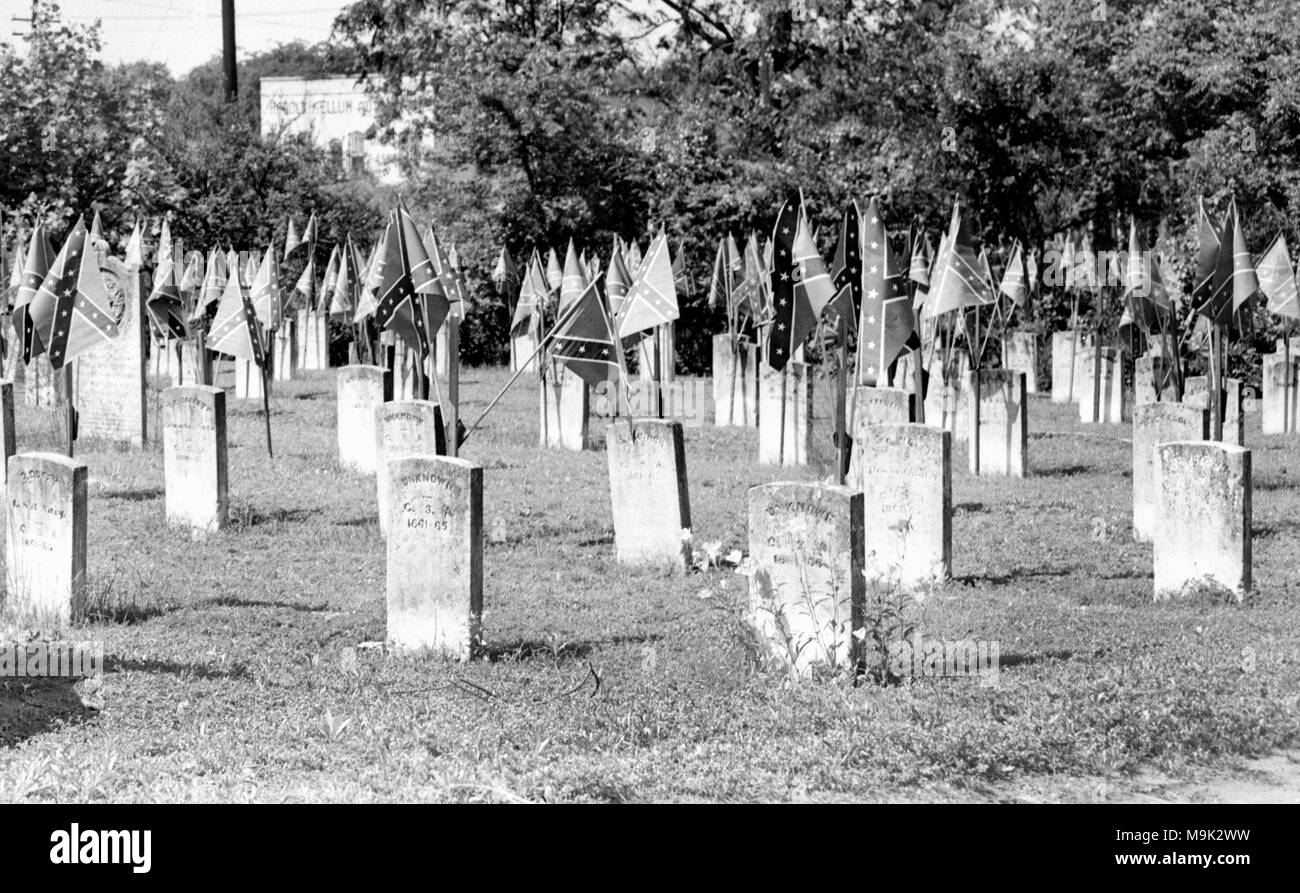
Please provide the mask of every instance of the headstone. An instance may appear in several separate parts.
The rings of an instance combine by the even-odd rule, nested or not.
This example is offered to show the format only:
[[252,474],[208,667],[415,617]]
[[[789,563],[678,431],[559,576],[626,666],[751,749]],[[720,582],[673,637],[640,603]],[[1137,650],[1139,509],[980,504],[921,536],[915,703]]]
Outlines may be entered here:
[[392,375],[394,399],[403,400],[425,399],[421,390],[420,371],[425,372],[424,379],[427,389],[427,373],[428,365],[427,360],[423,365],[423,371],[418,358],[418,351],[410,349],[402,338],[395,337],[392,344]]
[[201,349],[192,341],[187,341],[182,344],[180,359],[179,382],[185,385],[215,382],[212,358],[211,353],[205,349]]
[[188,529],[197,537],[225,528],[228,518],[228,480],[226,394],[222,388],[197,385],[168,388],[162,394],[162,436],[163,440],[166,516],[168,525]]
[[384,403],[375,408],[378,515],[381,534],[387,536],[390,484],[388,463],[396,459],[414,456],[447,455],[446,434],[440,406],[435,402],[407,400]]
[[[1121,424],[1128,421],[1131,415],[1123,382],[1121,359],[1119,352],[1113,348],[1102,348],[1099,356],[1096,348],[1092,347],[1081,354],[1081,381],[1076,382],[1081,422],[1092,423]],[[1097,367],[1100,359],[1100,383],[1097,382]]]
[[178,360],[174,342],[170,340],[159,341],[150,339],[149,343],[148,376],[158,382],[160,387],[175,386],[178,373]]
[[690,544],[684,533],[691,528],[690,505],[682,423],[677,421],[657,419],[619,420],[608,426],[606,433],[610,489],[617,561],[624,565],[665,567],[679,573],[686,571],[690,558]]
[[298,370],[299,352],[297,341],[297,319],[286,315],[281,321],[279,328],[274,331],[272,337],[272,381],[289,381],[295,378]]
[[264,389],[263,385],[264,381],[261,368],[254,362],[235,357],[234,364],[235,386],[234,390],[236,399],[262,399]]
[[148,332],[144,309],[144,295],[140,273],[129,271],[118,259],[110,258],[101,270],[113,309],[118,311],[117,324],[120,335],[80,355],[73,365],[75,406],[78,414],[78,439],[92,438],[141,448],[148,439],[146,408],[146,363]]
[[451,322],[449,318],[444,325],[439,327],[432,346],[433,364],[438,376],[445,379],[449,373],[449,336]]
[[0,490],[4,489],[9,458],[16,454],[16,434],[14,412],[14,386],[12,381],[0,381],[0,445],[3,449],[4,474],[0,474]]
[[585,380],[576,374],[564,368],[557,369],[559,381],[558,430],[558,446],[563,449],[578,451],[590,448],[589,428],[590,406],[590,390]]
[[1264,355],[1262,363],[1262,433],[1267,435],[1286,434],[1295,434],[1300,431],[1300,426],[1297,422],[1297,414],[1300,410],[1300,359],[1293,355],[1289,357],[1280,352]]
[[[655,328],[644,335],[637,348],[638,364],[638,377],[644,381],[656,380],[665,384],[675,380],[675,323],[671,322]],[[659,350],[659,374],[656,378],[655,353],[656,342]]]
[[1037,337],[1034,332],[1016,332],[1010,334],[1003,342],[1002,367],[1025,374],[1026,394],[1038,394],[1037,379],[1038,356]]
[[481,632],[483,567],[482,468],[463,459],[438,456],[413,456],[391,460],[388,467],[391,489],[387,544],[387,642],[396,652],[426,651],[463,661],[474,656],[483,641]]
[[[975,372],[969,377],[967,419],[971,434],[968,440],[969,471],[973,474],[1023,478],[1028,471],[1027,450],[1028,435],[1027,408],[1023,373],[1002,369],[980,371],[978,391],[975,384]],[[979,454],[977,467],[973,439],[978,424]],[[977,393],[979,401],[978,423],[972,405]]]
[[1159,443],[1209,440],[1209,412],[1201,406],[1162,400],[1157,403],[1140,404],[1134,409],[1132,446],[1133,454],[1132,492],[1133,496],[1133,538],[1139,542],[1151,542],[1159,522],[1157,514],[1157,494],[1155,489],[1157,448]]
[[299,351],[299,368],[305,371],[320,371],[328,368],[328,328],[326,316],[323,312],[300,309],[297,314],[297,328]]
[[[1223,415],[1223,443],[1241,446],[1244,442],[1244,415],[1242,411],[1242,382],[1234,378],[1225,378],[1222,397]],[[1207,376],[1189,376],[1184,379],[1184,402],[1210,409],[1209,390],[1209,380]],[[1213,411],[1211,411],[1211,436],[1213,436]]]
[[529,332],[511,339],[511,372],[519,371],[522,364],[527,367],[526,371],[532,371],[536,369],[537,360],[533,356],[537,349],[537,341]]
[[17,384],[21,384],[25,367],[22,361],[22,349],[15,349],[13,335],[13,325],[12,314],[4,311],[0,316],[0,332],[4,332],[5,340],[9,345],[3,361],[3,367],[0,373],[0,380],[8,381]]
[[713,371],[712,384],[716,426],[753,427],[757,425],[758,396],[757,391],[757,352],[753,343],[746,338],[721,334],[713,336]]
[[337,373],[337,412],[339,460],[342,466],[367,474],[374,473],[377,467],[375,426],[376,422],[375,409],[388,399],[388,380],[386,370],[377,366],[355,365],[341,367]]
[[863,567],[864,543],[864,494],[828,483],[778,482],[752,487],[749,492],[749,534],[750,570],[748,619],[768,666],[808,677],[817,668],[851,668],[857,656],[852,632],[862,619],[866,588]]
[[1134,406],[1163,401],[1172,401],[1176,399],[1176,394],[1173,365],[1161,356],[1148,355],[1134,359]]
[[811,448],[813,401],[813,389],[809,365],[802,362],[790,361],[782,372],[775,370],[766,363],[761,363],[759,369],[759,464],[793,466],[807,465]]
[[1154,534],[1154,587],[1156,600],[1178,597],[1191,590],[1210,588],[1230,591],[1239,601],[1251,586],[1252,554],[1251,451],[1237,446],[1207,441],[1162,443],[1157,448],[1157,519]]
[[1068,330],[1052,333],[1052,383],[1051,398],[1054,403],[1078,402],[1081,382],[1077,381],[1082,355],[1090,340],[1086,334],[1077,329],[1072,330]]
[[859,445],[860,439],[872,425],[914,422],[914,395],[901,389],[884,387],[856,386],[851,389],[847,411],[850,421],[852,444],[848,477],[849,486],[855,489],[861,489],[859,482],[863,460],[872,461],[869,453],[863,454]]
[[24,402],[28,407],[51,411],[61,406],[60,392],[56,381],[63,373],[56,373],[50,365],[45,354],[33,358],[25,370]]
[[24,453],[9,458],[6,494],[6,609],[25,626],[66,626],[82,618],[85,607],[87,538],[87,465],[66,456],[48,453]]
[[865,429],[855,443],[871,461],[862,463],[858,485],[864,496],[866,570],[910,588],[945,579],[951,574],[952,558],[951,433],[928,425],[911,423],[878,424]]

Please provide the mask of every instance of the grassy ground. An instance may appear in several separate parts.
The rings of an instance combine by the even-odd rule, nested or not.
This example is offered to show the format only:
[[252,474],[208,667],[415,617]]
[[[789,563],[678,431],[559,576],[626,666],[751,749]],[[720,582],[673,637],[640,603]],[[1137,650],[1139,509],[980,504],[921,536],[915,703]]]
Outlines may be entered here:
[[[1204,599],[1153,605],[1150,548],[1130,541],[1130,447],[1124,427],[1078,425],[1075,411],[1037,398],[1030,407],[1032,477],[1019,482],[967,476],[964,447],[954,450],[954,580],[926,606],[926,636],[1001,642],[1001,685],[992,689],[969,679],[929,680],[888,688],[832,680],[798,683],[753,672],[739,619],[745,580],[726,569],[673,578],[615,565],[604,453],[538,450],[535,390],[526,383],[510,393],[463,452],[485,466],[485,519],[505,537],[485,547],[485,623],[489,658],[466,665],[383,656],[384,620],[384,551],[375,516],[373,480],[337,468],[333,375],[318,373],[278,388],[274,400],[277,459],[267,461],[256,404],[233,400],[230,421],[231,528],[198,545],[163,524],[162,455],[81,446],[90,470],[89,568],[96,618],[74,636],[103,641],[108,657],[102,687],[0,680],[0,800],[794,800],[1087,799],[1126,796],[1143,777],[1191,782],[1300,742],[1300,502],[1300,441],[1261,437],[1257,415],[1247,420],[1255,467],[1255,593],[1241,606]],[[687,428],[687,456],[696,540],[746,548],[746,489],[764,481],[827,474],[829,393],[818,381],[818,464],[797,473],[757,467],[754,430]],[[467,372],[463,413],[471,419],[507,378],[501,369]],[[49,419],[19,406],[20,450],[51,447]]]

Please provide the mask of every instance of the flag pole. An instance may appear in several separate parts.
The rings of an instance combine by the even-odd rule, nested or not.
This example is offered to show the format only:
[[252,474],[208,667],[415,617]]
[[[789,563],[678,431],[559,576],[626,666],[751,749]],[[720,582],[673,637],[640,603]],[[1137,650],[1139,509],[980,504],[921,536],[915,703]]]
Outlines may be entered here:
[[268,366],[265,353],[259,369],[262,378],[263,388],[263,410],[268,458],[274,458],[273,454],[269,396],[270,380]]
[[71,361],[63,367],[64,378],[65,400],[67,434],[66,441],[66,451],[68,458],[74,458],[74,447],[76,420],[76,412],[73,399],[73,367]]
[[837,482],[841,485],[845,485],[848,468],[849,456],[846,434],[847,370],[848,349],[847,344],[847,313],[840,313],[837,327],[839,340],[838,351],[838,362],[836,374],[835,437],[837,450]]
[[450,404],[450,416],[447,422],[449,431],[447,439],[448,453],[451,457],[458,457],[459,397],[459,318],[452,317],[447,320],[449,326],[447,343],[448,361],[448,396]]

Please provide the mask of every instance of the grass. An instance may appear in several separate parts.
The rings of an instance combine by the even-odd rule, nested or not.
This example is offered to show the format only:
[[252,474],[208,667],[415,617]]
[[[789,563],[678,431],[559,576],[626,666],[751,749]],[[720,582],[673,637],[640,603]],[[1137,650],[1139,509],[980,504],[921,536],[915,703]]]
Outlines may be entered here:
[[[1247,420],[1254,470],[1255,592],[1241,606],[1204,598],[1153,604],[1150,548],[1130,541],[1129,432],[1120,426],[1080,426],[1076,411],[1038,398],[1031,404],[1030,477],[1020,481],[969,477],[962,445],[954,448],[954,576],[926,606],[923,636],[1000,642],[1000,687],[982,687],[973,679],[927,679],[885,688],[833,680],[799,683],[753,671],[741,619],[745,581],[728,568],[675,577],[615,565],[604,453],[538,450],[536,390],[523,378],[463,450],[485,473],[485,614],[486,658],[468,665],[384,656],[384,546],[377,527],[373,480],[337,468],[333,375],[319,372],[277,387],[273,399],[276,460],[267,461],[257,403],[230,400],[230,528],[197,544],[164,524],[161,453],[78,445],[90,469],[89,570],[92,620],[70,636],[103,641],[107,662],[100,691],[61,681],[0,680],[0,800],[226,801],[481,800],[503,801],[888,800],[1004,799],[1029,786],[1076,800],[1145,768],[1190,778],[1300,741],[1300,586],[1296,540],[1300,514],[1300,442],[1260,436],[1258,415]],[[695,540],[746,550],[746,488],[775,479],[819,479],[830,471],[830,391],[818,380],[815,464],[797,471],[758,467],[755,430],[687,428],[687,453]],[[466,371],[463,416],[475,417],[508,376],[501,369]],[[48,417],[19,405],[19,450],[55,447]]]

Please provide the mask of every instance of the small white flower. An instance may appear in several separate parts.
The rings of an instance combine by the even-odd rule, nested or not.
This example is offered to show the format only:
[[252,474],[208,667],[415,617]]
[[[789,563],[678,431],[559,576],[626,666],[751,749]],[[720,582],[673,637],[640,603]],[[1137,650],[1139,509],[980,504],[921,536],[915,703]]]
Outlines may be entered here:
[[698,598],[703,599],[712,598],[715,594],[713,589],[709,588],[705,588],[700,590],[696,593]]
[[693,542],[693,534],[690,528],[683,528],[681,532],[681,543],[690,544]]
[[732,549],[723,560],[727,563],[737,566],[741,564],[744,558],[743,553],[737,549]]

